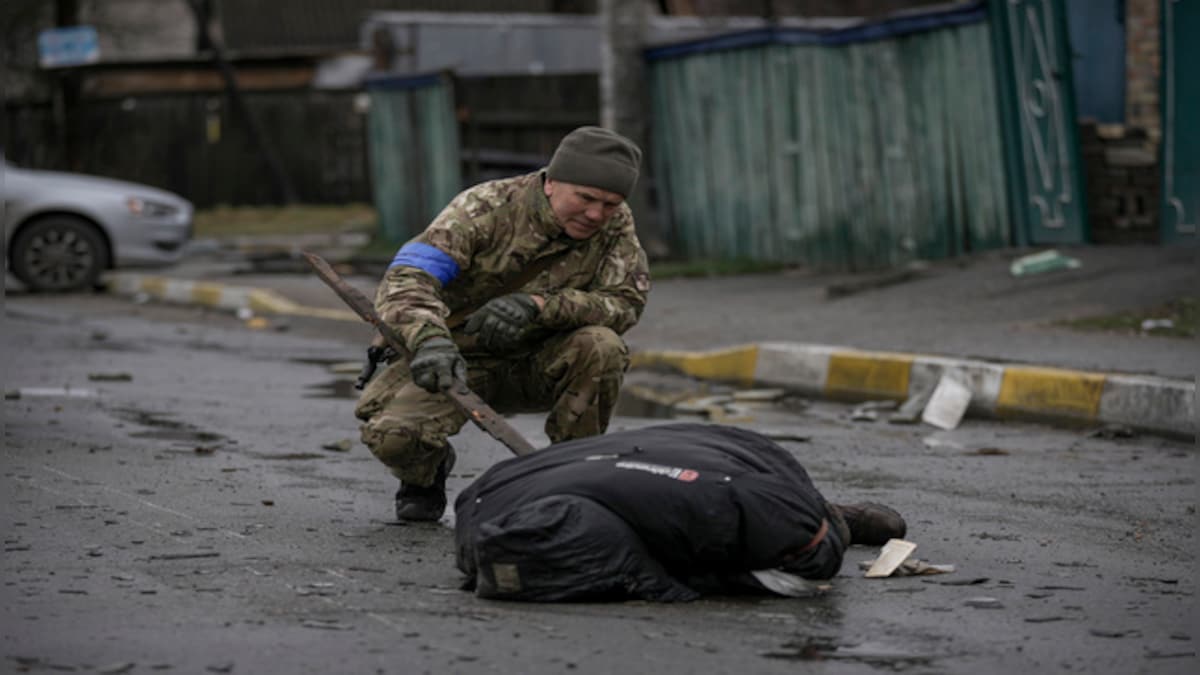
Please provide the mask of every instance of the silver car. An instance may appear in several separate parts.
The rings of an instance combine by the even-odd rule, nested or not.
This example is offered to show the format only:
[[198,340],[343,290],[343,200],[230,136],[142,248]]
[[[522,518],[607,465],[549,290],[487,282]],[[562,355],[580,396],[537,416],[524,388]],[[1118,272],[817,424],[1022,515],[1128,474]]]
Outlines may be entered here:
[[168,265],[179,260],[192,233],[193,204],[179,196],[150,186],[86,175],[21,169],[5,161],[0,179],[0,191],[3,195],[6,267],[32,291],[65,291],[82,289],[98,285],[101,272],[113,268]]

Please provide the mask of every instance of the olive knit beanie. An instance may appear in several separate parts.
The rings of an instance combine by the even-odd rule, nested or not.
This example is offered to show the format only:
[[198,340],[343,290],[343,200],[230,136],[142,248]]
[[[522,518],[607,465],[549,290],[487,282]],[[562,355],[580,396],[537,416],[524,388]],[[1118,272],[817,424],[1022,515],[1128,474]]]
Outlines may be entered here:
[[641,150],[632,141],[610,130],[593,126],[576,128],[562,139],[548,166],[547,175],[550,179],[607,190],[628,197],[631,193],[638,178]]

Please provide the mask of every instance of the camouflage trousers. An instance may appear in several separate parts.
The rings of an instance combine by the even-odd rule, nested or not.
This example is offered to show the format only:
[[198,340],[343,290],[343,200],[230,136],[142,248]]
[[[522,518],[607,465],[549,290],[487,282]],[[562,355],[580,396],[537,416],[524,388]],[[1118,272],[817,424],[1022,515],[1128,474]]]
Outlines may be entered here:
[[[616,333],[605,327],[591,326],[552,335],[535,351],[509,359],[462,349],[468,365],[468,385],[501,414],[550,411],[543,428],[552,442],[601,434],[607,429],[629,361],[627,347]],[[468,419],[445,395],[429,393],[412,382],[406,361],[396,361],[371,380],[358,401],[354,414],[362,421],[361,436],[363,442],[402,482],[422,486],[432,485],[437,468],[450,451],[448,437],[458,432]]]

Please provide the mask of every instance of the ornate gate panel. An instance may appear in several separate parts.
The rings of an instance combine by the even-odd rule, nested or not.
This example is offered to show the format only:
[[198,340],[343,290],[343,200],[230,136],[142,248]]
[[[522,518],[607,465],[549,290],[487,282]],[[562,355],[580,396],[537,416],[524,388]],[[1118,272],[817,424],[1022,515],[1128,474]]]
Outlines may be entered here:
[[1087,216],[1083,197],[1070,52],[1063,0],[1001,0],[989,4],[995,39],[995,51],[1005,126],[1009,172],[1017,242],[1034,244],[1083,243],[1087,238]]

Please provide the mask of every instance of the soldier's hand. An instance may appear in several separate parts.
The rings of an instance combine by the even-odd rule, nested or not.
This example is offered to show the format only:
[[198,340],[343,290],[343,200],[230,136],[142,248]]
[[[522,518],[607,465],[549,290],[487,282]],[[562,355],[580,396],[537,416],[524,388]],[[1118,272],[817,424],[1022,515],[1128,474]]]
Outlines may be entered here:
[[540,310],[537,303],[530,295],[522,293],[515,293],[492,299],[471,315],[464,329],[467,334],[476,334],[481,345],[491,353],[502,354],[511,351],[519,345],[526,330],[532,325]]
[[413,382],[424,389],[433,393],[443,392],[451,388],[456,379],[466,382],[467,372],[467,365],[456,346],[451,340],[440,337],[434,337],[426,340],[419,345],[410,364],[410,370]]

